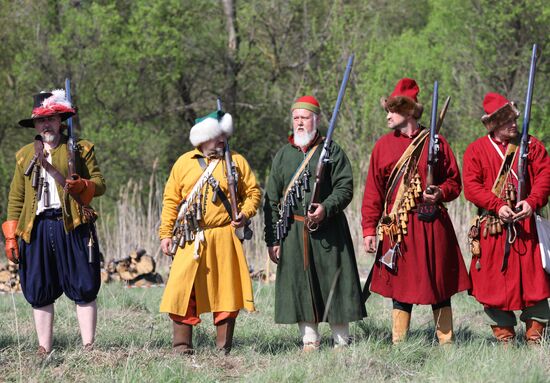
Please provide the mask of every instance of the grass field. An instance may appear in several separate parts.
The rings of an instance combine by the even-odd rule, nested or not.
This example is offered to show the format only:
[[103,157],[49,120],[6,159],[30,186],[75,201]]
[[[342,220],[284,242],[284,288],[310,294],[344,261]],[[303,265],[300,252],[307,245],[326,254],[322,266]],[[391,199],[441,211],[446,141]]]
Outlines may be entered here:
[[195,329],[194,340],[197,353],[194,357],[182,357],[171,354],[171,324],[167,316],[157,312],[163,288],[128,289],[116,284],[102,286],[98,300],[99,316],[96,349],[88,353],[82,352],[73,303],[64,297],[56,303],[54,351],[44,362],[35,355],[37,343],[31,318],[31,309],[21,294],[0,296],[0,381],[127,382],[205,382],[228,381],[259,382],[300,382],[304,381],[327,382],[379,381],[456,382],[550,382],[550,357],[548,344],[530,349],[521,339],[513,347],[503,348],[492,341],[489,327],[485,325],[482,307],[464,293],[453,298],[457,344],[447,348],[439,348],[435,341],[430,306],[416,306],[413,311],[412,331],[408,341],[396,347],[391,346],[390,333],[391,302],[376,295],[372,295],[367,305],[369,317],[350,327],[354,340],[350,348],[342,352],[334,352],[329,344],[330,333],[328,325],[322,325],[323,342],[321,351],[313,354],[301,354],[297,326],[273,324],[273,285],[257,284],[255,290],[258,312],[240,314],[235,332],[234,348],[230,356],[224,358],[216,355],[214,342],[215,332],[210,315],[203,316],[203,322]]

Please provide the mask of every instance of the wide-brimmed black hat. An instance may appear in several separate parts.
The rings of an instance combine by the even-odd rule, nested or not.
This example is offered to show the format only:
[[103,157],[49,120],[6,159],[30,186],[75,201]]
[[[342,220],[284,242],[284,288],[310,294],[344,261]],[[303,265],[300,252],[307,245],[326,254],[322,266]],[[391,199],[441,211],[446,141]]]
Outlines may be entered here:
[[48,117],[54,115],[59,115],[62,121],[76,114],[75,110],[65,96],[65,91],[61,89],[57,89],[50,92],[44,92],[44,91],[33,96],[34,103],[31,118],[20,120],[19,125],[26,127],[34,127],[34,120],[38,118]]

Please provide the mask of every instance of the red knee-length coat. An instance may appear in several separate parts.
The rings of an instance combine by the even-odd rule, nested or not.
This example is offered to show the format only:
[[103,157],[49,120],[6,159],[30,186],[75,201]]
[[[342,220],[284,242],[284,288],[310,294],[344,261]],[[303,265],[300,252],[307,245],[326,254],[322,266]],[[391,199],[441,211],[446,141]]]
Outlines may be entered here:
[[[417,214],[413,212],[409,213],[408,234],[404,235],[400,246],[401,256],[397,257],[397,270],[391,270],[379,262],[378,258],[391,247],[387,236],[380,245],[372,276],[371,291],[406,303],[421,304],[435,304],[448,299],[456,293],[470,288],[470,281],[451,221],[445,209],[441,209],[439,217],[434,222],[426,222],[419,220]],[[376,235],[376,228],[383,213],[385,194],[388,187],[388,179],[392,170],[405,150],[420,131],[419,129],[412,137],[407,136],[395,131],[382,136],[374,147],[371,157],[362,206],[362,220],[363,236]],[[441,188],[443,202],[449,202],[458,197],[461,191],[460,173],[453,153],[446,140],[440,136],[440,149],[433,182]],[[428,142],[419,160],[418,170],[424,190],[427,168]],[[387,209],[389,213],[394,202],[397,192],[396,190]]]
[[[550,278],[543,269],[542,265],[534,216],[516,223],[518,237],[511,247],[507,269],[501,273],[507,230],[503,224],[503,234],[496,236],[487,235],[487,239],[481,235],[480,243],[481,247],[480,270],[475,267],[476,259],[472,260],[470,271],[473,287],[470,293],[481,303],[488,307],[506,310],[518,310],[534,305],[539,301],[550,297]],[[491,190],[502,163],[502,159],[497,150],[504,154],[508,145],[498,143],[486,135],[470,144],[463,157],[463,176],[465,197],[479,208],[489,210],[496,214],[505,202],[493,194]],[[526,200],[534,211],[547,204],[550,193],[550,158],[543,144],[534,137],[530,137],[529,151],[527,159],[528,174],[526,184],[527,196]],[[512,168],[516,175],[519,149]],[[513,174],[510,178],[517,188],[517,180]],[[485,225],[484,221],[481,226],[481,233]]]

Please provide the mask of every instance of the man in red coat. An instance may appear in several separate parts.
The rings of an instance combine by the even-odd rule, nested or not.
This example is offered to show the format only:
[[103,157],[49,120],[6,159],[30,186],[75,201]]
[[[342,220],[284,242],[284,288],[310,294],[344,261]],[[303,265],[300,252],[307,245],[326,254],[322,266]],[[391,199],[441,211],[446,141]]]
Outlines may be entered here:
[[[517,165],[519,156],[517,120],[519,113],[514,104],[498,93],[488,93],[483,102],[485,112],[482,121],[490,133],[474,142],[466,149],[463,161],[465,197],[479,208],[479,217],[477,221],[479,248],[474,254],[470,270],[473,286],[471,293],[484,307],[490,319],[494,335],[498,340],[506,342],[515,339],[514,327],[517,323],[513,310],[523,310],[520,319],[526,323],[526,338],[529,343],[539,343],[550,316],[550,311],[547,299],[550,295],[550,279],[543,269],[533,213],[547,203],[550,192],[550,159],[544,145],[531,135],[528,148],[526,184],[527,198],[516,203],[518,174]],[[512,163],[511,167],[502,163]]]
[[[375,252],[377,234],[380,241],[372,274],[371,291],[393,299],[392,326],[392,341],[396,344],[405,338],[409,329],[412,304],[431,304],[433,310],[439,344],[450,343],[454,340],[452,322],[451,296],[470,287],[470,282],[451,221],[442,203],[451,201],[459,196],[461,189],[460,173],[454,156],[446,140],[439,135],[440,142],[433,183],[428,193],[426,187],[427,161],[429,138],[429,130],[418,123],[423,110],[417,99],[419,88],[414,80],[405,78],[398,82],[391,96],[381,102],[387,113],[387,124],[392,131],[379,139],[372,151],[362,207],[362,224],[364,243],[367,252]],[[425,216],[419,213],[419,207],[429,207],[433,215]]]

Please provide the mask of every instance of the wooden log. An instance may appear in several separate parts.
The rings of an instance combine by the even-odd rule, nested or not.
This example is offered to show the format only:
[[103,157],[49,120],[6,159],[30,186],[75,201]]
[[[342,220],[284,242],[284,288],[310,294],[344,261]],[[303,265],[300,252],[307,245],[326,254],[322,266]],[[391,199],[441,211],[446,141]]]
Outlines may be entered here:
[[12,278],[12,274],[10,271],[6,270],[2,270],[1,272],[0,270],[0,282],[5,283],[11,280]]
[[106,269],[101,269],[101,283],[106,283],[110,282],[111,279],[110,274]]
[[150,273],[138,276],[135,280],[129,282],[131,286],[140,287],[148,287],[152,285],[156,285],[164,283],[161,275],[157,273]]
[[107,264],[106,269],[109,274],[117,273],[116,272],[116,263],[112,260]]
[[138,275],[142,275],[151,273],[155,271],[155,263],[154,259],[150,256],[149,255],[145,255],[140,257],[138,262],[136,263],[135,264],[135,269],[138,274]]
[[139,274],[135,271],[135,267],[131,264],[130,258],[119,261],[119,262],[116,267],[116,270],[118,274],[122,280],[129,281],[135,279],[138,275]]

